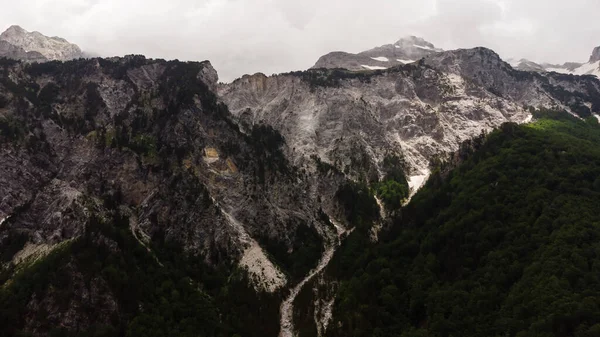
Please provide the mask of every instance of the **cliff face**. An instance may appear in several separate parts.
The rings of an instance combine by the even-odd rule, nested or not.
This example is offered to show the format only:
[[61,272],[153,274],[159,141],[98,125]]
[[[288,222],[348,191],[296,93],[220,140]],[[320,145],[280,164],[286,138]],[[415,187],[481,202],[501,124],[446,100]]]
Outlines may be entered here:
[[[0,193],[4,196],[0,202],[0,239],[8,242],[17,235],[24,236],[28,251],[56,245],[83,235],[91,215],[107,212],[107,202],[129,218],[131,231],[148,246],[157,238],[178,243],[187,252],[201,256],[208,262],[231,261],[250,271],[258,288],[274,291],[288,283],[283,267],[275,265],[260,246],[267,242],[291,253],[298,244],[296,233],[305,231],[318,238],[328,230],[318,211],[322,206],[316,201],[317,187],[308,176],[290,163],[281,151],[286,140],[268,126],[257,126],[243,133],[232,120],[226,106],[219,103],[209,88],[216,87],[216,73],[209,63],[184,63],[146,60],[142,56],[108,60],[99,59],[29,65],[5,61],[0,84],[0,120],[2,124],[0,176]],[[9,259],[30,254],[17,249]]]
[[22,48],[14,45],[4,40],[0,40],[0,57],[4,57],[17,60],[21,60],[29,62],[43,62],[48,60],[43,55],[38,52],[32,51],[27,52]]
[[[274,336],[278,331],[277,309],[288,288],[300,283],[285,302],[281,322],[292,324],[294,297],[302,291],[302,276],[317,277],[329,260],[323,259],[319,270],[309,273],[321,256],[330,258],[352,215],[358,225],[364,216],[382,226],[386,214],[370,194],[369,185],[345,184],[350,180],[375,186],[386,174],[385,159],[404,157],[407,166],[399,168],[401,180],[405,169],[413,192],[427,178],[430,161],[458,149],[461,142],[509,121],[522,123],[531,120],[529,106],[562,108],[582,118],[600,113],[600,83],[595,77],[522,72],[514,70],[489,49],[476,49],[432,53],[421,61],[384,70],[365,72],[321,69],[271,76],[256,74],[219,86],[217,73],[209,63],[148,60],[141,56],[27,64],[9,60],[0,60],[0,256],[2,260],[1,283],[13,292],[0,292],[0,302],[12,315],[1,316],[2,333],[9,335],[19,330],[39,335],[49,335],[51,327],[61,326],[74,333],[95,324],[110,325],[135,336],[145,333],[162,317],[177,316],[160,326],[166,330],[207,328],[205,335]],[[186,308],[174,315],[170,301]],[[348,192],[343,205],[339,202],[340,190]],[[291,334],[294,326],[282,324]],[[266,324],[254,325],[260,317]]]
[[600,46],[595,48],[594,49],[591,56],[590,55],[589,63],[592,63],[600,61]]
[[267,77],[261,74],[246,76],[220,88],[219,94],[235,116],[242,122],[251,125],[261,123],[272,125],[286,137],[290,161],[301,163],[314,155],[356,178],[362,175],[375,178],[380,174],[382,161],[386,153],[402,154],[408,162],[411,175],[416,178],[427,173],[429,160],[438,155],[456,150],[461,142],[508,121],[523,122],[531,119],[527,106],[557,106],[580,112],[584,117],[600,110],[598,89],[600,85],[595,79],[555,74],[546,76],[514,70],[489,49],[475,49],[436,53],[418,63],[367,73],[359,73],[337,70],[313,70]]

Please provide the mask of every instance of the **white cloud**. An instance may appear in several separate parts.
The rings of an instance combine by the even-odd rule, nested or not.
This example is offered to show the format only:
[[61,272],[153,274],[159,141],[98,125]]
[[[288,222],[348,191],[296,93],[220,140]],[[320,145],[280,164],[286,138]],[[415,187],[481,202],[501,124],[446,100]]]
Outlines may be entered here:
[[418,1],[361,0],[172,0],[168,1],[146,0],[43,0],[17,1],[1,0],[0,30],[17,23],[27,30],[38,30],[47,35],[62,36],[88,50],[107,56],[137,53],[152,57],[173,58],[184,60],[211,60],[223,80],[230,80],[243,74],[261,71],[267,74],[309,68],[319,56],[333,50],[356,52],[379,45],[393,42],[399,37],[411,34],[420,35],[443,48],[487,46],[504,56],[524,57],[539,61],[562,62],[569,60],[586,60],[592,48],[600,43],[600,27],[597,23],[600,2],[585,0],[527,0],[432,0]]

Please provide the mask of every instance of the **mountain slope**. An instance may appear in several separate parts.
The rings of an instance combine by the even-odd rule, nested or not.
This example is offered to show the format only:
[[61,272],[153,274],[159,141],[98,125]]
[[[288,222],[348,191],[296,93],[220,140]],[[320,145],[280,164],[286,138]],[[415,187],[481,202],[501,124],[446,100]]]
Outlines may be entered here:
[[443,51],[421,38],[410,36],[400,39],[395,43],[382,46],[355,54],[343,52],[332,52],[321,57],[312,68],[342,68],[350,70],[369,70],[386,69],[390,67],[411,63],[434,53]]
[[417,63],[368,73],[337,70],[312,70],[268,77],[261,74],[243,77],[219,88],[219,95],[239,120],[248,125],[266,123],[273,126],[286,138],[289,158],[293,163],[300,164],[315,156],[356,178],[363,176],[372,181],[381,177],[383,160],[386,154],[402,155],[407,162],[409,175],[416,178],[427,174],[429,161],[436,156],[457,150],[460,143],[508,121],[521,122],[530,120],[529,106],[565,107],[585,117],[600,111],[600,82],[594,79],[555,74],[545,75],[515,71],[490,50],[478,48],[436,53]]
[[[235,333],[257,336],[274,335],[278,332],[278,305],[285,290],[315,266],[325,245],[336,236],[325,212],[336,213],[334,195],[344,178],[338,175],[307,174],[291,164],[283,154],[285,139],[268,125],[257,125],[244,132],[233,122],[226,106],[219,103],[210,88],[216,88],[217,74],[209,63],[146,60],[140,56],[27,64],[4,59],[0,65],[0,195],[0,253],[3,263],[0,303],[3,335],[11,335],[19,331],[45,336],[55,327],[62,327],[65,334],[76,334],[84,329],[115,329],[119,331],[148,331],[177,333],[204,323],[192,319],[201,310],[207,310],[207,317],[221,316],[218,322],[206,323],[206,330],[197,330],[204,336],[230,336]],[[166,317],[173,307],[155,302],[169,294],[174,304],[181,303],[182,313]],[[253,314],[242,315],[246,305],[251,305]],[[250,321],[263,323],[249,329]]]
[[519,61],[511,59],[506,61],[514,68],[518,70],[524,71],[547,72],[553,72],[578,75],[593,75],[600,78],[600,47],[596,47],[593,51],[588,63],[584,63],[568,62],[562,65],[547,64],[549,63],[540,64],[524,59],[519,60]]
[[25,49],[16,46],[4,40],[0,40],[0,57],[3,57],[11,59],[27,61],[28,62],[43,62],[48,59],[38,52],[32,51],[27,52]]
[[382,243],[372,245],[359,235],[352,234],[336,254],[328,272],[330,277],[343,280],[337,288],[332,320],[326,336],[595,336],[600,330],[600,291],[598,239],[600,235],[598,206],[600,202],[600,128],[595,119],[585,122],[566,115],[540,115],[540,120],[528,125],[505,124],[473,150],[463,152],[467,161],[448,173],[445,168],[435,174],[396,219],[393,229],[382,237]]
[[[34,61],[57,60],[64,61],[73,59],[83,57],[83,53],[77,45],[70,43],[64,39],[59,37],[48,37],[38,32],[28,32],[19,26],[13,25],[0,35],[0,41],[4,41],[4,44],[8,44],[12,45],[12,49],[19,49],[18,53],[13,52],[9,53],[2,50],[6,48],[0,48],[0,56],[28,61]],[[35,53],[36,57],[32,57],[31,53]],[[44,59],[39,57],[41,55]]]

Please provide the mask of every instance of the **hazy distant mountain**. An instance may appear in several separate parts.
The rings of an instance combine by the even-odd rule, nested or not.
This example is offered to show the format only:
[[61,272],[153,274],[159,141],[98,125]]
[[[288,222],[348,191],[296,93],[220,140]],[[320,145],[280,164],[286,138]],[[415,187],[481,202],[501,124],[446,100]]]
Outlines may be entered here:
[[595,48],[594,49],[590,57],[589,62],[575,69],[572,73],[578,75],[594,75],[600,78],[600,46]]
[[75,44],[69,42],[63,38],[46,36],[37,31],[29,32],[17,25],[13,25],[0,35],[0,41],[2,41],[0,48],[0,56],[30,61],[63,60],[61,61],[84,57],[81,49]]
[[516,59],[507,59],[506,61],[515,69],[525,71],[548,72],[553,72],[578,75],[594,75],[600,77],[600,47],[596,47],[593,51],[588,63],[567,62],[561,65],[545,63],[539,64],[526,59],[514,60]]
[[33,62],[42,62],[47,60],[43,55],[35,51],[31,51],[27,52],[22,48],[14,45],[4,40],[0,40],[0,57],[4,57],[26,61]]
[[517,59],[507,59],[506,62],[507,62],[515,69],[525,71],[536,71],[541,72],[545,71],[545,70],[544,66],[529,60],[525,59],[515,60]]
[[414,62],[422,58],[442,51],[442,49],[437,48],[431,43],[421,38],[413,36],[409,36],[401,39],[393,44],[388,44],[355,54],[337,51],[329,53],[319,58],[313,68],[344,68],[350,70],[371,70],[386,69],[390,67]]

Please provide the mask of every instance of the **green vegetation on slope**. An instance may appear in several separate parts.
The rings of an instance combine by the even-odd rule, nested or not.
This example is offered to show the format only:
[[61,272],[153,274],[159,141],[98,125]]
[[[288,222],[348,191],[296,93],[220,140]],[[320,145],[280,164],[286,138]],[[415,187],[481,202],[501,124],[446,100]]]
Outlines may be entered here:
[[405,170],[405,164],[403,159],[397,156],[385,156],[383,163],[383,167],[385,174],[384,179],[375,186],[376,193],[382,200],[387,210],[392,211],[400,209],[404,201],[409,195],[409,186],[404,172]]
[[336,254],[328,273],[341,279],[334,311],[334,321],[329,326],[328,336],[518,336],[571,336],[584,337],[599,336],[600,330],[600,127],[565,115],[537,111],[538,122],[528,125],[506,124],[490,135],[480,149],[446,177],[433,177],[396,219],[395,226],[379,244],[372,244],[363,236],[353,233]]

